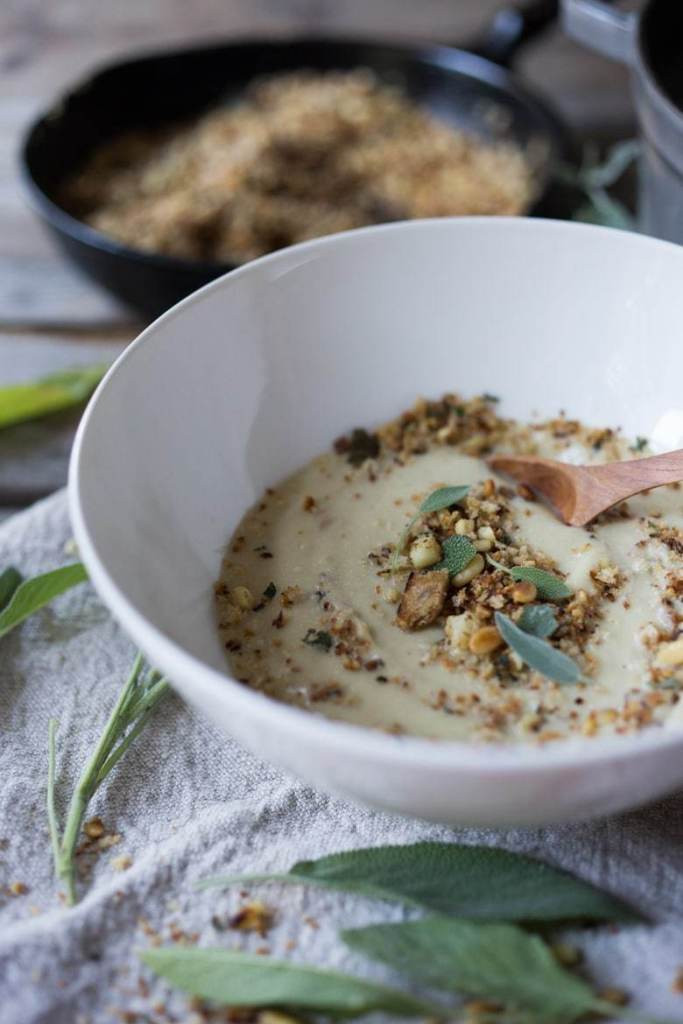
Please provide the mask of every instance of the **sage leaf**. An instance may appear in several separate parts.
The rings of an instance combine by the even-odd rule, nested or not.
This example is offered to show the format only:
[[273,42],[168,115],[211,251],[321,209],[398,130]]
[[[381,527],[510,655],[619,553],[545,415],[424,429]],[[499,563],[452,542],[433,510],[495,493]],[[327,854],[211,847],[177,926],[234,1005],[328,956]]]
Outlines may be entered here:
[[437,489],[428,496],[421,504],[418,511],[409,521],[402,533],[394,552],[391,566],[391,570],[395,572],[399,557],[405,546],[410,530],[420,518],[424,515],[443,510],[463,500],[470,490],[469,484],[462,486],[451,486]]
[[507,567],[488,556],[488,561],[498,569],[508,574],[516,581],[525,580],[531,582],[536,586],[539,595],[542,599],[557,601],[570,597],[572,592],[562,580],[553,573],[533,567]]
[[601,189],[592,189],[586,201],[571,218],[579,222],[609,227],[629,231],[636,231],[636,220],[624,204]]
[[155,948],[141,953],[141,959],[158,974],[185,991],[224,1005],[253,1006],[299,1010],[307,1009],[319,1013],[351,1015],[382,1011],[400,1016],[450,1015],[448,1010],[396,990],[333,971],[216,948],[203,949],[179,947]]
[[544,639],[552,635],[557,628],[558,624],[552,607],[548,605],[526,605],[517,621],[517,625],[525,632]]
[[587,146],[583,163],[579,169],[568,165],[560,165],[555,172],[557,178],[565,184],[583,193],[585,200],[571,218],[575,220],[629,230],[636,230],[635,219],[622,202],[608,193],[607,189],[616,183],[641,150],[640,144],[635,140],[627,140],[616,145],[609,151],[605,160],[601,163]]
[[525,632],[508,617],[500,612],[495,612],[496,627],[505,641],[527,665],[547,678],[559,683],[574,683],[578,681],[582,673],[576,662],[544,640]]
[[0,427],[5,427],[80,405],[90,396],[108,368],[106,364],[70,370],[52,374],[34,381],[0,388]]
[[352,431],[348,449],[347,461],[352,465],[356,467],[361,466],[366,460],[375,458],[379,455],[380,445],[378,437],[361,428],[357,428]]
[[198,883],[200,889],[263,881],[309,884],[427,909],[442,915],[497,921],[561,921],[565,920],[634,921],[637,915],[622,902],[563,871],[523,855],[492,847],[438,842],[420,842],[415,844],[382,846],[332,854],[318,859],[297,862],[286,874],[213,877]]
[[425,985],[465,995],[503,1002],[510,1010],[531,1012],[537,1024],[570,1024],[595,1007],[596,998],[588,985],[561,967],[541,938],[510,924],[485,924],[440,917],[432,917],[404,923],[377,925],[342,932],[341,937],[353,950],[386,964]]
[[606,158],[602,164],[593,164],[583,168],[579,173],[587,187],[601,189],[610,187],[618,181],[635,159],[640,155],[642,148],[639,140],[631,139],[616,144],[609,151]]
[[8,604],[22,580],[21,574],[14,567],[9,567],[0,574],[0,612]]
[[432,567],[435,570],[447,569],[451,576],[455,575],[467,566],[477,554],[477,550],[467,537],[459,535],[454,535],[445,539],[441,544],[443,556],[442,561]]
[[319,648],[328,653],[334,642],[332,637],[327,631],[317,630],[310,628],[302,639],[302,642],[310,646]]
[[422,503],[419,510],[421,515],[433,513],[450,507],[458,503],[464,499],[470,490],[469,485],[463,486],[452,486],[440,488],[431,493]]
[[72,587],[89,579],[83,563],[77,562],[22,581],[14,592],[12,598],[0,614],[0,638],[35,612]]

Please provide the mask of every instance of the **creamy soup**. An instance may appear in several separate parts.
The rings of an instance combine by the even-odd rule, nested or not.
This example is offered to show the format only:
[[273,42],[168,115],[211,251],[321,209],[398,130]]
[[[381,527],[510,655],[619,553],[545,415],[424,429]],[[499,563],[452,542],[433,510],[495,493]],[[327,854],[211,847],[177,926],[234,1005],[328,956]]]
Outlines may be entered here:
[[491,473],[484,459],[493,451],[539,454],[574,462],[602,462],[646,453],[642,438],[630,445],[615,431],[590,429],[564,417],[530,426],[501,418],[491,395],[466,401],[449,394],[438,402],[423,402],[374,433],[358,429],[268,492],[245,516],[230,540],[215,589],[218,626],[232,672],[241,682],[272,697],[326,716],[390,732],[442,739],[544,743],[574,734],[586,736],[633,732],[650,725],[683,726],[683,634],[678,631],[683,612],[683,492],[676,484],[627,501],[584,529],[565,526],[527,490]]

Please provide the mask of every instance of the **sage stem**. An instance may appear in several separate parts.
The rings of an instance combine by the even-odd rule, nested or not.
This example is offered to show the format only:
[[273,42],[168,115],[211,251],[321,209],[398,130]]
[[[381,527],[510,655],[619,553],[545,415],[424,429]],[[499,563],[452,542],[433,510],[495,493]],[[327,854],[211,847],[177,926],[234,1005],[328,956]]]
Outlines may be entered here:
[[56,719],[50,718],[48,728],[48,772],[47,795],[47,808],[49,832],[51,841],[55,866],[58,864],[60,844],[55,802],[55,777],[56,755],[56,732],[58,725]]
[[[117,739],[130,722],[128,713],[133,701],[143,667],[143,657],[138,653],[129,677],[113,709],[92,755],[82,773],[74,791],[68,810],[64,832],[60,843],[58,839],[54,801],[54,727],[50,732],[50,755],[48,789],[48,810],[57,877],[65,884],[67,905],[73,906],[76,901],[75,853],[84,817],[90,800],[108,773],[141,730],[148,716],[146,710],[133,730],[115,747]],[[157,685],[153,704],[166,692]]]

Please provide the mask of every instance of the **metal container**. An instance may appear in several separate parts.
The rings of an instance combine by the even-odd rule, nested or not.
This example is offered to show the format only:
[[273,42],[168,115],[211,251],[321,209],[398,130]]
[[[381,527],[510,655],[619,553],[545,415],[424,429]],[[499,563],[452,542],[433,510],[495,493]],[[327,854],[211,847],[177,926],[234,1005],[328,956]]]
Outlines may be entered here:
[[562,15],[565,31],[576,40],[612,59],[628,64],[631,70],[632,89],[642,137],[639,180],[638,223],[642,232],[683,244],[683,4],[669,0],[649,0],[640,13],[620,11],[599,0],[562,0]]

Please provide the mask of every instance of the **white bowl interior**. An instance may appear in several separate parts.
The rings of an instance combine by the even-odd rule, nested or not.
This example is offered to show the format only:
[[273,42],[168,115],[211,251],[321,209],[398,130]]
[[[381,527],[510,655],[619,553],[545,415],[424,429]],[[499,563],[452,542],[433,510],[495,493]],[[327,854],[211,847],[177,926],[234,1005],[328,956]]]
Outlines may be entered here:
[[663,412],[683,406],[679,394],[683,362],[679,300],[683,278],[683,249],[620,232],[552,222],[476,218],[412,223],[364,230],[306,244],[250,264],[202,290],[161,318],[126,352],[96,396],[82,424],[71,474],[77,533],[97,585],[106,580],[143,619],[203,664],[228,671],[213,625],[211,585],[217,574],[222,548],[243,513],[265,487],[283,477],[352,426],[375,424],[397,413],[420,395],[436,396],[447,390],[500,394],[504,413],[521,416],[556,414],[560,408],[590,423],[622,426],[628,434],[650,435]]

